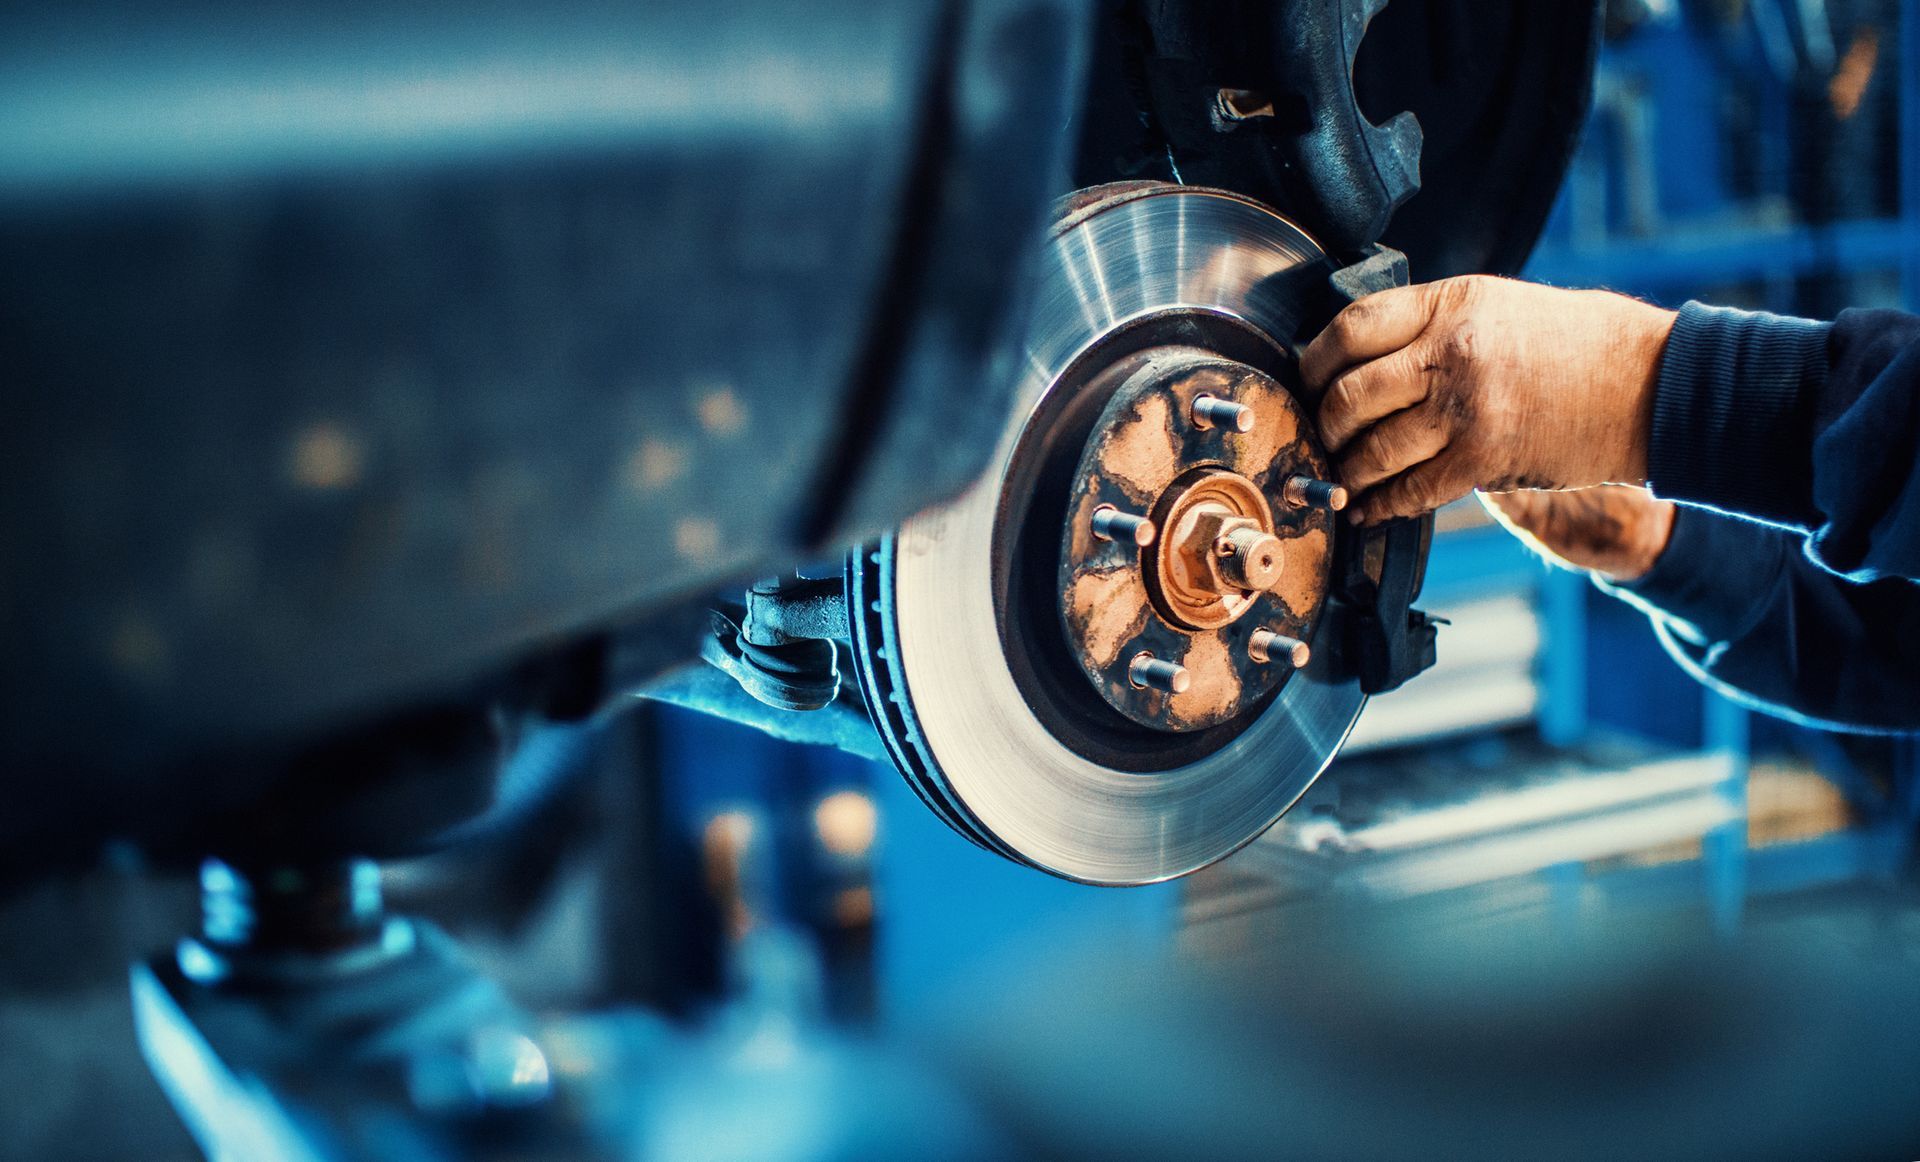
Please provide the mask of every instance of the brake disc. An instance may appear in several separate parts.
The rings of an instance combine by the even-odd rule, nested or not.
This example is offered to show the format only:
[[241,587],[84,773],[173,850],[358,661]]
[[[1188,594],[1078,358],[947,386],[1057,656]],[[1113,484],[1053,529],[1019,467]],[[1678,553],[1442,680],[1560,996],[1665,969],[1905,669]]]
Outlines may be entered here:
[[1357,682],[1334,669],[1328,602],[1339,490],[1328,483],[1326,456],[1297,399],[1293,345],[1333,266],[1311,238],[1274,210],[1229,192],[1142,183],[1085,191],[1065,203],[1038,271],[1016,413],[983,478],[957,501],[918,517],[852,563],[855,660],[874,721],[907,780],[949,825],[988,849],[1071,880],[1132,885],[1177,877],[1223,857],[1258,836],[1299,798],[1335,754],[1365,702]]

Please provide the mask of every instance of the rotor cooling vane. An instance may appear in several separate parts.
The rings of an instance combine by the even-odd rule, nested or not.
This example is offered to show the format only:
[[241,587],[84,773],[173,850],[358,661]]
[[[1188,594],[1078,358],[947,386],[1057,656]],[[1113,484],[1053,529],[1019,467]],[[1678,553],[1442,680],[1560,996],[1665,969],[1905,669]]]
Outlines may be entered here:
[[1225,856],[1262,832],[1297,800],[1338,749],[1365,701],[1357,682],[1331,665],[1339,633],[1333,606],[1336,512],[1346,502],[1295,392],[1293,343],[1323,295],[1332,265],[1311,238],[1272,210],[1235,194],[1140,182],[1086,191],[1067,201],[1042,260],[1026,347],[1020,418],[1004,435],[985,477],[957,501],[915,519],[849,567],[856,663],[869,708],[891,754],[917,792],[953,827],[990,850],[1072,880],[1131,885],[1173,878]]

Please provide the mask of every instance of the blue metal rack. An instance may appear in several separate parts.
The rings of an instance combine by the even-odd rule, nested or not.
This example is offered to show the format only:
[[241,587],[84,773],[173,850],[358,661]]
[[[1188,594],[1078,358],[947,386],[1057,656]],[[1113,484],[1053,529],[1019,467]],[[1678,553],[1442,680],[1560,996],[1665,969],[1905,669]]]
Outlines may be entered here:
[[[1797,277],[1815,274],[1885,272],[1897,276],[1901,300],[1909,310],[1920,309],[1920,69],[1905,62],[1920,62],[1920,0],[1900,0],[1894,43],[1892,82],[1897,106],[1897,140],[1887,145],[1898,166],[1898,205],[1882,216],[1815,224],[1779,221],[1764,203],[1784,195],[1790,159],[1781,151],[1789,94],[1786,81],[1768,75],[1763,47],[1749,43],[1747,59],[1709,42],[1703,34],[1677,18],[1643,30],[1624,44],[1603,47],[1600,66],[1601,85],[1644,95],[1656,127],[1642,146],[1649,156],[1625,163],[1597,129],[1590,132],[1543,241],[1527,267],[1526,277],[1558,285],[1607,287],[1663,301],[1734,283],[1758,283],[1773,309],[1791,310],[1782,289]],[[1735,74],[1755,92],[1760,122],[1775,131],[1757,164],[1757,186],[1745,204],[1730,191],[1709,114],[1721,86]],[[1619,170],[1630,170],[1653,188],[1637,196],[1670,217],[1645,236],[1623,235],[1611,227],[1621,215],[1611,205],[1604,215],[1576,214],[1570,203],[1574,191],[1602,200],[1619,182]]]

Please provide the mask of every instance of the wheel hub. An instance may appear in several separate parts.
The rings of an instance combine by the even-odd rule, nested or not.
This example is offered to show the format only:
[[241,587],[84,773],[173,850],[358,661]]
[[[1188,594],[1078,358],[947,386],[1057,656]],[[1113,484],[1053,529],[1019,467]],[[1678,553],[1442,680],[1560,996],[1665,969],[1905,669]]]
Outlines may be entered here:
[[1165,508],[1167,535],[1156,544],[1147,583],[1155,613],[1176,627],[1192,630],[1215,629],[1234,622],[1280,579],[1284,563],[1284,546],[1273,533],[1272,509],[1251,480],[1230,471],[1202,468],[1190,479],[1177,480],[1163,495],[1156,509]]
[[1275,690],[1310,656],[1306,644],[1326,591],[1332,550],[1331,513],[1345,494],[1325,484],[1326,460],[1292,392],[1256,368],[1202,348],[1171,345],[1147,349],[1118,361],[1095,378],[1092,390],[1112,392],[1075,468],[1058,563],[1061,623],[1078,666],[1108,705],[1136,724],[1173,732],[1200,730],[1233,719]]

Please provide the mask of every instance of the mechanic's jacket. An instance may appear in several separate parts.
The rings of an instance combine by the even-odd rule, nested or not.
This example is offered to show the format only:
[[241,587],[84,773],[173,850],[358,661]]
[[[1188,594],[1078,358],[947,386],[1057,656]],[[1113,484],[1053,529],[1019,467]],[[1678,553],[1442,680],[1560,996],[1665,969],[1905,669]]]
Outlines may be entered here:
[[1649,483],[1658,496],[1681,503],[1668,548],[1645,578],[1614,589],[1651,611],[1667,649],[1691,672],[1767,711],[1825,726],[1874,731],[1920,731],[1920,500],[1920,317],[1887,310],[1847,310],[1833,324],[1689,304],[1681,310],[1661,362],[1649,451]]

